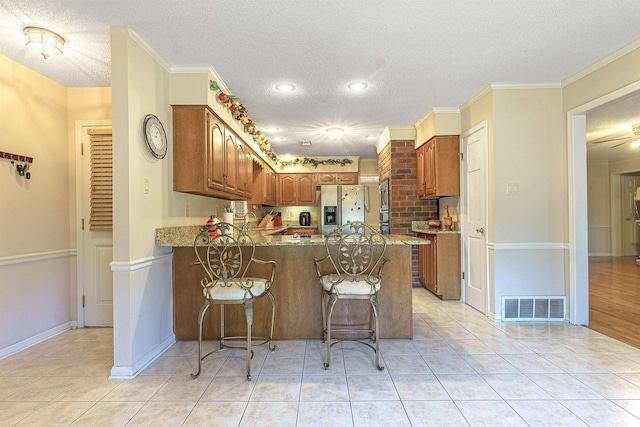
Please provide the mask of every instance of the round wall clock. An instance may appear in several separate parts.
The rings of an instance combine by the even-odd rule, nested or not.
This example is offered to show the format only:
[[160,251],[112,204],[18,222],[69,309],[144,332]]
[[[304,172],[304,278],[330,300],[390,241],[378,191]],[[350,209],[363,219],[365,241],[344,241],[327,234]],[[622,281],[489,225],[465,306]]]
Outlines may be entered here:
[[143,131],[146,143],[152,155],[160,160],[166,156],[167,148],[167,137],[163,126],[159,119],[154,114],[149,114],[144,117]]

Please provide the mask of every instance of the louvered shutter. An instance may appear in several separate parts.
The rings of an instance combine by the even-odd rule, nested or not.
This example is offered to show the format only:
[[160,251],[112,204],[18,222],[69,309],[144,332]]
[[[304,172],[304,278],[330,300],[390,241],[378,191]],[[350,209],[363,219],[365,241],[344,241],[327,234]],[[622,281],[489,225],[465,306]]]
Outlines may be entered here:
[[112,128],[104,129],[89,129],[88,132],[91,141],[90,152],[91,175],[90,180],[90,210],[89,229],[92,231],[109,230],[113,229],[112,221],[113,215],[112,201],[113,197],[112,180]]

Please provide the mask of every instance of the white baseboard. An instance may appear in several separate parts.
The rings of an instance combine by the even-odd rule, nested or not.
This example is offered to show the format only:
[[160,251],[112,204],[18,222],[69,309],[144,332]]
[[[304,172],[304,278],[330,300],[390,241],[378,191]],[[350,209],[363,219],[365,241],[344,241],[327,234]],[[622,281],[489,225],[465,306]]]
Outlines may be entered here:
[[172,333],[169,337],[149,352],[143,359],[131,366],[112,366],[111,373],[109,379],[133,379],[142,371],[159,357],[163,353],[176,342],[175,335]]
[[70,329],[72,322],[67,322],[63,324],[43,332],[0,350],[0,360],[14,354],[48,339]]

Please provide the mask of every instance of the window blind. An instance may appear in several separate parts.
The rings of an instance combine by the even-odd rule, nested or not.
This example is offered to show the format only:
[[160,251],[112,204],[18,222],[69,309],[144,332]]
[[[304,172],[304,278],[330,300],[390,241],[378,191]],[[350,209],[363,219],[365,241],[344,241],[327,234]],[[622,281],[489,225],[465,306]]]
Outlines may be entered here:
[[112,128],[105,128],[103,129],[89,129],[88,132],[90,138],[90,211],[89,228],[91,231],[112,230],[113,207],[112,206],[113,197],[112,176]]

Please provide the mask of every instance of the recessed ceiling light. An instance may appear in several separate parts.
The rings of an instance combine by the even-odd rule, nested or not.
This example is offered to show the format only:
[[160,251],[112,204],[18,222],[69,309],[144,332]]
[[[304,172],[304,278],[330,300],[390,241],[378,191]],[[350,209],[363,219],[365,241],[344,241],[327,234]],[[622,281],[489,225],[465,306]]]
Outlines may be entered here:
[[312,141],[310,140],[301,140],[300,143],[301,146],[310,146],[312,145]]
[[283,141],[285,138],[281,136],[276,137],[272,138],[275,141]]
[[287,83],[280,83],[282,84],[277,84],[276,87],[277,90],[283,92],[290,92],[294,90],[295,90],[295,86],[293,84]]
[[349,83],[347,87],[351,90],[356,91],[360,91],[365,89],[368,87],[367,83],[359,81],[357,82],[355,82]]
[[367,135],[367,137],[366,138],[370,140],[376,139],[376,136],[374,135]]
[[267,129],[269,132],[278,132],[280,129],[276,127],[271,127]]

